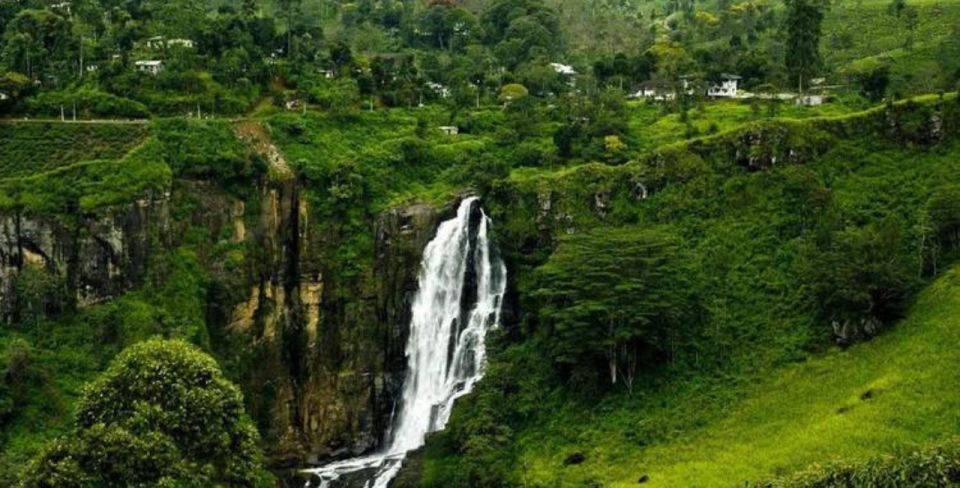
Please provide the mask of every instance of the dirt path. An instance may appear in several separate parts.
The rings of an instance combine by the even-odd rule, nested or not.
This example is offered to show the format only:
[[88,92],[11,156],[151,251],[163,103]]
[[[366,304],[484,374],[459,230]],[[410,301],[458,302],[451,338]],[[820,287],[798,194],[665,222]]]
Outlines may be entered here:
[[294,173],[290,166],[280,151],[272,141],[265,128],[257,121],[248,119],[237,122],[234,126],[234,130],[237,136],[243,141],[248,144],[257,152],[267,158],[272,176],[282,180],[294,179]]

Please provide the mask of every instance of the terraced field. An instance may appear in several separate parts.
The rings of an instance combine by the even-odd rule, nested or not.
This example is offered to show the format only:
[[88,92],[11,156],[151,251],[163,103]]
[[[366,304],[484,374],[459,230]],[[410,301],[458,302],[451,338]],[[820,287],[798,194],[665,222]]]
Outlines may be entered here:
[[77,162],[100,159],[118,159],[144,140],[148,132],[147,124],[123,123],[74,123],[30,121],[18,122],[6,121],[0,123],[0,178],[17,177],[44,172]]

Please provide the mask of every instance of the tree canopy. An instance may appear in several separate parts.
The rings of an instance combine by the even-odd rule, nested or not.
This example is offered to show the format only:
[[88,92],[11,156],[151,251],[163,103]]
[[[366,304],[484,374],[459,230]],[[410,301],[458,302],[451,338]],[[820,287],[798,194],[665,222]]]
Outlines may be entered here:
[[534,294],[540,302],[540,316],[544,323],[547,348],[556,363],[569,365],[605,363],[612,383],[623,377],[629,389],[644,360],[668,353],[675,341],[694,326],[695,300],[685,274],[678,238],[663,230],[601,229],[564,238],[546,263],[536,271],[536,287]]
[[85,388],[77,410],[77,426],[73,433],[51,443],[26,468],[22,481],[25,487],[196,486],[228,485],[233,486],[262,486],[267,479],[261,471],[257,432],[245,414],[240,390],[224,377],[214,359],[184,341],[154,339],[131,346],[119,355],[104,373]]

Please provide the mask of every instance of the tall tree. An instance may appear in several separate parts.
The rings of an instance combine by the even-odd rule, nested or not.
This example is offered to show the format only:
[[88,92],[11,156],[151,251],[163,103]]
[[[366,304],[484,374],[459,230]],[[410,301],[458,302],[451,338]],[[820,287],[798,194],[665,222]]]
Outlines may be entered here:
[[300,12],[301,8],[302,0],[278,0],[278,5],[284,14],[286,31],[287,43],[285,54],[288,58],[292,56],[293,44],[293,36],[295,29],[295,20]]
[[540,303],[540,316],[545,326],[546,344],[555,362],[577,367],[604,362],[612,384],[622,380],[629,390],[636,374],[654,358],[672,349],[673,343],[693,326],[696,306],[680,252],[679,239],[668,233],[657,230],[604,229],[599,231],[565,237],[549,260],[537,270],[534,294]]
[[819,48],[825,7],[820,0],[786,0],[787,12],[784,26],[786,39],[785,60],[786,68],[792,80],[796,81],[798,88],[802,93],[805,80],[809,79],[819,67],[821,60]]

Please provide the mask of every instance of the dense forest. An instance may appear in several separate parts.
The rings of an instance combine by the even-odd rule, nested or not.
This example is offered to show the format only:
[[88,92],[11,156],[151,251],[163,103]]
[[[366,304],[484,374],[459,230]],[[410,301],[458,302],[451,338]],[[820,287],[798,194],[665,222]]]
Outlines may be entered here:
[[960,350],[960,95],[960,1],[946,0],[0,0],[0,485],[30,487],[174,486],[469,487],[960,487]]

